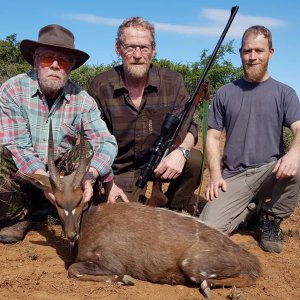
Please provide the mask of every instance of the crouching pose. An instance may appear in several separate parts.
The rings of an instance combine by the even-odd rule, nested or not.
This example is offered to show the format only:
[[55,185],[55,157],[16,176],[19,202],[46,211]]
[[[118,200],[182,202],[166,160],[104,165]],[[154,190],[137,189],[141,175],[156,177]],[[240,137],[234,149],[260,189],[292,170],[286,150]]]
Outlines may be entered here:
[[[288,86],[270,77],[268,73],[268,64],[274,52],[271,33],[268,29],[262,26],[254,26],[247,29],[243,36],[240,54],[244,71],[244,77],[226,85],[218,90],[212,104],[209,115],[207,141],[207,156],[210,174],[210,181],[206,194],[208,201],[200,216],[201,220],[223,232],[229,234],[250,217],[258,207],[261,220],[259,227],[259,241],[262,249],[271,252],[282,252],[282,239],[280,227],[281,221],[289,217],[296,207],[299,197],[299,183],[296,176],[299,168],[300,158],[300,105],[299,100],[294,90]],[[290,128],[294,136],[293,141],[288,152],[284,154],[283,139],[283,126]],[[219,143],[222,129],[226,129],[226,142],[222,159],[219,150]]]
[[[101,114],[94,99],[68,79],[70,72],[85,63],[90,56],[86,53],[75,48],[73,34],[65,28],[55,24],[43,27],[40,31],[38,41],[23,40],[20,45],[20,49],[24,58],[33,66],[34,70],[26,74],[21,74],[10,79],[3,84],[0,91],[0,242],[7,243],[12,243],[22,240],[29,227],[33,200],[42,201],[33,186],[22,181],[20,175],[22,173],[41,175],[47,175],[48,167],[47,155],[48,151],[48,136],[50,120],[52,123],[55,143],[54,160],[58,167],[60,175],[68,174],[72,172],[77,164],[79,154],[75,145],[82,123],[85,136],[90,150],[87,155],[92,157],[89,172],[82,182],[84,190],[84,201],[88,202],[93,194],[93,182],[97,179],[108,184],[112,179],[111,165],[117,153],[116,139],[110,134],[104,122],[101,118]],[[46,190],[44,195],[54,204],[54,198],[52,193]]]

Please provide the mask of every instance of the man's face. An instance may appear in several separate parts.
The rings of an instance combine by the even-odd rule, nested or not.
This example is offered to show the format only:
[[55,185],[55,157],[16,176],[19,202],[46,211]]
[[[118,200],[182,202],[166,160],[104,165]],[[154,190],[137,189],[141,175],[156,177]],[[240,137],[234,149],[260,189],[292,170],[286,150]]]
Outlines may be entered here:
[[69,75],[75,62],[71,54],[66,50],[62,50],[57,48],[45,47],[41,47],[36,50],[35,57],[35,67],[38,73],[38,80],[41,91],[46,97],[55,97],[65,85]]
[[131,77],[135,79],[140,79],[145,78],[148,72],[152,59],[155,54],[155,49],[152,44],[153,42],[150,31],[143,29],[139,28],[129,27],[124,30],[122,37],[122,43],[116,45],[116,53],[122,57],[122,59],[125,73]]
[[240,50],[240,55],[242,62],[244,71],[245,79],[251,82],[260,82],[264,81],[269,78],[268,71],[268,63],[274,52],[273,48],[269,49],[268,40],[262,35],[257,35],[250,33],[244,37],[243,46]]

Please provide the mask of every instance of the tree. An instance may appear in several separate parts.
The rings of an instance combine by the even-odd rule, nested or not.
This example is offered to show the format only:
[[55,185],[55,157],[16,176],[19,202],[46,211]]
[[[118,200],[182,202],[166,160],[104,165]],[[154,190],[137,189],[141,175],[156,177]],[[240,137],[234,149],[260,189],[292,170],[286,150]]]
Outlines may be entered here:
[[119,64],[121,62],[118,60],[112,62],[112,64],[106,66],[102,64],[97,66],[92,66],[86,65],[86,64],[75,70],[70,74],[70,78],[75,82],[82,88],[86,90],[87,90],[89,85],[91,81],[95,76],[101,72],[108,70]]
[[[29,71],[32,67],[25,61],[20,52],[19,47],[20,42],[16,38],[16,34],[13,34],[6,37],[5,40],[0,40],[0,83],[15,75]],[[226,44],[221,46],[216,56],[216,58],[212,66],[207,75],[207,79],[211,82],[210,83],[213,92],[214,91],[221,86],[241,76],[242,74],[242,67],[234,67],[229,58],[229,55],[234,54],[233,41],[231,41]],[[192,92],[204,69],[207,64],[210,57],[207,49],[203,49],[199,58],[199,61],[191,63],[179,63],[173,62],[167,59],[158,59],[156,57],[153,61],[154,64],[174,70],[182,74],[188,91]],[[117,60],[108,65],[91,66],[87,64],[73,71],[70,77],[73,80],[83,88],[87,89],[91,80],[96,74],[109,69],[121,63],[121,60]]]
[[0,40],[0,84],[9,78],[23,72],[30,70],[31,66],[25,61],[20,52],[19,47],[19,43],[16,39],[16,33],[11,35],[7,36],[5,40]]

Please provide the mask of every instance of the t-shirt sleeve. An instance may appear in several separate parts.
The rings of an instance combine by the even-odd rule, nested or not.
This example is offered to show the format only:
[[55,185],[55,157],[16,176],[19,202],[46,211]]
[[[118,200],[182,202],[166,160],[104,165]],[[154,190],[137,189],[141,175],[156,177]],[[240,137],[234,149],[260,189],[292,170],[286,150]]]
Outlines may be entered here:
[[214,97],[212,102],[210,106],[208,120],[208,128],[215,129],[221,131],[223,130],[224,126],[224,111],[223,106],[221,100],[220,94],[217,92]]

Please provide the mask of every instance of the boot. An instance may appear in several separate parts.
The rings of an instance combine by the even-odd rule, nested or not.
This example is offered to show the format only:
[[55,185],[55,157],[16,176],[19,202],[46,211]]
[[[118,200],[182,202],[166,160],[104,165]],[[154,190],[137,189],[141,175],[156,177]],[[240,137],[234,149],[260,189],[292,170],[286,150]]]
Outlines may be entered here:
[[24,220],[15,223],[9,226],[3,227],[0,231],[0,242],[5,243],[15,243],[23,240],[27,231],[29,230],[30,224],[29,220]]
[[271,215],[269,214],[264,214],[260,226],[260,231],[261,235],[260,240],[260,246],[264,251],[280,253],[283,249],[282,240],[282,235],[280,227],[280,222],[281,224],[282,219]]

